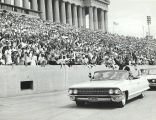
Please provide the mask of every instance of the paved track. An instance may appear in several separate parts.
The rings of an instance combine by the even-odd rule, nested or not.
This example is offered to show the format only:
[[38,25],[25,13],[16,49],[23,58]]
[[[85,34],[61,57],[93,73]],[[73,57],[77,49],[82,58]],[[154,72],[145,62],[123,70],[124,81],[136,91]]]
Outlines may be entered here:
[[49,93],[33,95],[24,96],[9,98],[0,98],[0,120],[156,120],[156,90],[152,90],[145,92],[145,98],[141,99],[136,98],[128,102],[128,104],[123,108],[117,108],[116,105],[104,104],[95,105],[95,104],[88,105],[84,107],[77,107],[75,103],[69,100],[68,96],[66,91],[61,92]]

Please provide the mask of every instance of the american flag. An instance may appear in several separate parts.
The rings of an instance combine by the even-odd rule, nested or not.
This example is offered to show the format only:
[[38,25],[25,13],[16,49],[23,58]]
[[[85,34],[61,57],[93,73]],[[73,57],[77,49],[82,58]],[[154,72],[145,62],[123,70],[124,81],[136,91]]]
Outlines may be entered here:
[[113,25],[119,25],[119,23],[115,22],[113,22]]

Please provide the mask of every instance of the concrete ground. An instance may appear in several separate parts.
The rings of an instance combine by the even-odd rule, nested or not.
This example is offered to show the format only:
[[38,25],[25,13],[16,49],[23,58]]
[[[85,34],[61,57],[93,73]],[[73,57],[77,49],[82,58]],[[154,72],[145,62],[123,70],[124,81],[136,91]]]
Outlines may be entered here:
[[150,90],[145,93],[145,97],[142,99],[136,98],[128,102],[124,108],[117,108],[116,105],[108,104],[109,103],[101,104],[90,104],[83,107],[77,107],[75,103],[75,102],[70,101],[67,91],[58,92],[32,95],[23,96],[7,98],[0,98],[0,120],[156,120],[156,90]]

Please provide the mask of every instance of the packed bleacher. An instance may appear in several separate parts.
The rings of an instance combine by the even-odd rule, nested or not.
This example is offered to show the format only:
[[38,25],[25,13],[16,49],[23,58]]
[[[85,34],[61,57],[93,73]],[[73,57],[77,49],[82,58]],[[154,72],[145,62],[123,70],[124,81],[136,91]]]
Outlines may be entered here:
[[101,31],[94,31],[89,29],[83,28],[78,28],[65,24],[56,23],[48,21],[44,21],[38,18],[21,15],[16,14],[11,12],[4,11],[0,13],[0,64],[3,65],[38,65],[63,65],[68,64],[69,66],[74,65],[86,65],[90,64],[95,65],[99,65],[103,64],[107,66],[113,67],[114,65],[119,63],[122,64],[151,64],[149,65],[155,64],[156,48],[156,40],[152,39],[151,40],[144,38],[139,38],[108,33],[104,33]]

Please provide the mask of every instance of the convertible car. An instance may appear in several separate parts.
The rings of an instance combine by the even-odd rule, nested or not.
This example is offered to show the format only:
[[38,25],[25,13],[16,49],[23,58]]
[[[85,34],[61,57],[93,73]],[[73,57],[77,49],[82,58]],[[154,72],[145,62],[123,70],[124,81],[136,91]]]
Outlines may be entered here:
[[145,69],[141,69],[140,72],[141,70],[141,75],[143,76],[148,80],[150,88],[156,88],[156,68],[149,68]]
[[94,75],[89,74],[90,78],[90,81],[85,83],[81,83],[76,85],[71,86],[68,91],[71,100],[76,102],[77,106],[82,106],[86,104],[88,102],[114,102],[118,104],[120,108],[121,107],[124,107],[127,101],[137,96],[144,97],[143,92],[149,89],[149,84],[147,80],[142,77],[134,77],[130,76],[128,71],[122,70],[107,70],[105,71],[98,71],[94,72]]

